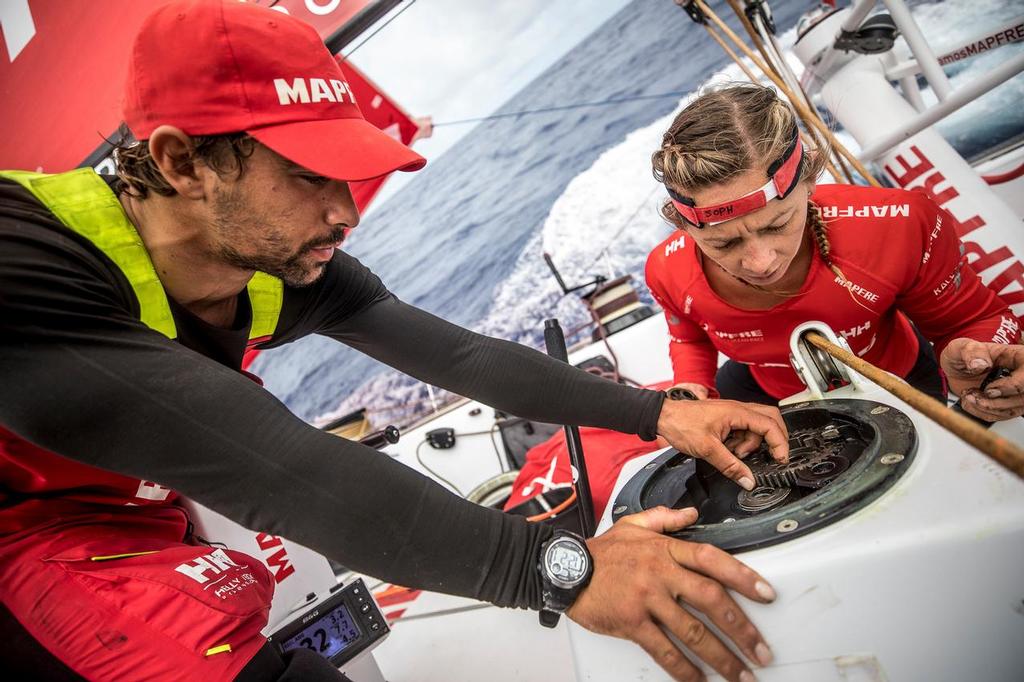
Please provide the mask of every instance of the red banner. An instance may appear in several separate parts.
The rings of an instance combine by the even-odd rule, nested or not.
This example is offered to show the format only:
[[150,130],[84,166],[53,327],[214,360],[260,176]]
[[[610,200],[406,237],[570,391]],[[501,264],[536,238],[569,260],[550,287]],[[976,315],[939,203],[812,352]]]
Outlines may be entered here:
[[[418,126],[416,122],[393,101],[388,97],[350,62],[345,61],[339,57],[338,60],[361,111],[368,121],[404,144],[410,145],[416,137]],[[356,203],[360,210],[364,210],[383,185],[387,176],[368,181],[351,183],[350,187]]]
[[248,0],[256,4],[273,6],[275,10],[284,11],[294,17],[301,19],[315,28],[322,37],[326,40],[374,0],[279,0],[275,2],[271,0]]
[[[0,97],[3,103],[0,113],[0,167],[59,172],[78,166],[104,143],[104,137],[112,134],[121,122],[120,105],[129,52],[133,37],[147,14],[163,2],[134,0],[97,0],[68,2],[63,0],[1,0],[0,7]],[[326,40],[373,0],[259,0],[256,4],[271,5],[313,25]],[[175,50],[171,39],[166,49]]]

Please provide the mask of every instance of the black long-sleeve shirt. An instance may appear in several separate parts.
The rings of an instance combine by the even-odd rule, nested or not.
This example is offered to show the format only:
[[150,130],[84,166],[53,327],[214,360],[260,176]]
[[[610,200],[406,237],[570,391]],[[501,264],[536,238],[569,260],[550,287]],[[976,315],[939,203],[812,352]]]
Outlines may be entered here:
[[[27,191],[13,182],[0,181],[0,424],[29,442],[89,466],[160,483],[248,527],[291,538],[358,571],[400,584],[472,597],[504,606],[541,607],[537,549],[550,533],[545,527],[469,503],[416,472],[367,447],[320,431],[292,415],[275,397],[238,372],[252,315],[246,295],[239,295],[239,315],[230,329],[214,328],[171,301],[179,338],[174,342],[140,323],[138,301],[123,274],[99,249],[63,225]],[[338,251],[317,284],[301,288],[286,287],[276,334],[262,347],[275,347],[314,332],[330,336],[417,378],[515,414],[544,421],[611,428],[654,438],[662,394],[617,385],[573,368],[523,346],[475,334],[397,300],[369,270],[351,256]],[[0,507],[9,486],[0,475]]]

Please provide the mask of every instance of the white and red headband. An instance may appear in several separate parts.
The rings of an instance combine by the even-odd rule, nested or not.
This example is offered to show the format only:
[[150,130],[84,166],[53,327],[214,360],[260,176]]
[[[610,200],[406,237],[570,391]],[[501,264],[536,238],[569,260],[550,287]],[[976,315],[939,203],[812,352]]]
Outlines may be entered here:
[[777,198],[783,199],[791,193],[798,183],[803,159],[803,147],[799,137],[799,130],[795,128],[792,141],[782,156],[771,164],[767,170],[769,178],[768,182],[756,190],[731,201],[709,206],[698,207],[693,199],[679,194],[670,187],[666,186],[671,202],[684,219],[699,228],[733,219],[764,207],[771,200]]

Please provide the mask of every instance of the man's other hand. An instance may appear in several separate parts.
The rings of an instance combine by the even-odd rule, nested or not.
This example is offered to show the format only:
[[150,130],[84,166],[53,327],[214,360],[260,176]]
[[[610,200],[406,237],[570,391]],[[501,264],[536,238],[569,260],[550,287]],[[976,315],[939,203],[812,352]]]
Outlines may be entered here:
[[694,509],[675,510],[659,507],[622,518],[606,533],[586,541],[594,560],[594,573],[588,586],[566,613],[570,618],[591,631],[635,641],[676,680],[702,680],[704,675],[666,634],[663,628],[679,640],[692,655],[697,656],[728,680],[750,682],[755,678],[745,663],[702,622],[679,603],[702,613],[749,659],[765,666],[772,661],[772,654],[760,634],[727,591],[727,587],[761,604],[775,600],[775,592],[762,577],[722,550],[710,545],[687,542],[667,537],[661,533],[675,531],[695,522],[698,514]]
[[725,400],[678,401],[664,400],[658,423],[658,434],[679,451],[707,461],[726,476],[747,490],[754,489],[753,472],[739,459],[753,452],[765,441],[773,458],[782,463],[788,461],[788,434],[780,412],[776,407]]

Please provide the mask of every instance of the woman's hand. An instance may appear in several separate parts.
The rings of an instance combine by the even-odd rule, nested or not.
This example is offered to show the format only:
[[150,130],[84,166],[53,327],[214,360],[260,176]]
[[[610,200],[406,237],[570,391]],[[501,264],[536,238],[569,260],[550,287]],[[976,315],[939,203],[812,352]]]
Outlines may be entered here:
[[[965,338],[957,338],[942,351],[940,365],[948,380],[951,391],[960,397],[962,407],[968,412],[988,421],[998,421],[1024,415],[1024,346],[981,342]],[[994,367],[1002,367],[1011,371],[1011,375],[994,381],[982,392],[979,385]]]
[[[700,658],[728,680],[745,682],[754,678],[748,666],[687,608],[701,612],[750,660],[764,666],[772,662],[772,654],[765,641],[726,589],[731,589],[758,603],[770,603],[776,595],[765,579],[730,555],[712,546],[674,539],[662,534],[678,530],[697,521],[695,509],[672,510],[660,507],[624,517],[605,533],[586,542],[594,560],[594,575],[566,614],[588,630],[635,641],[675,680],[699,680],[705,678],[684,652]],[[682,643],[682,648],[666,635],[666,630]]]

